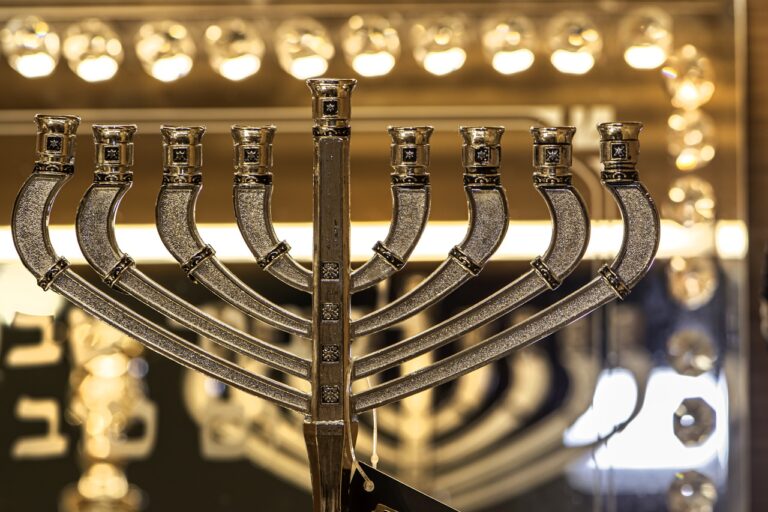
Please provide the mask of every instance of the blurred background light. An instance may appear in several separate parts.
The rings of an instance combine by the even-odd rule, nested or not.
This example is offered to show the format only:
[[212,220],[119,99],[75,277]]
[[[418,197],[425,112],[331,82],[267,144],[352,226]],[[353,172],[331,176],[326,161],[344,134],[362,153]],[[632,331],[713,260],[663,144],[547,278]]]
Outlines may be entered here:
[[411,31],[414,58],[426,71],[438,76],[442,76],[460,69],[465,63],[467,54],[465,49],[467,36],[467,28],[465,20],[459,16],[441,16],[420,21],[414,24]]
[[70,68],[85,81],[94,82],[108,80],[114,76],[123,60],[124,54],[122,44],[117,34],[111,26],[97,19],[91,18],[72,25],[67,29],[63,43],[62,50]]
[[580,75],[589,72],[602,52],[603,42],[602,36],[593,22],[586,14],[577,12],[564,12],[552,19],[548,25],[547,38],[551,52],[550,60],[554,67],[562,73]]
[[710,60],[694,46],[689,44],[683,46],[670,57],[662,69],[662,74],[673,105],[678,108],[689,110],[695,109],[707,103],[711,98],[715,90],[714,80],[715,76],[713,67]]
[[668,151],[675,160],[676,167],[682,171],[691,171],[704,167],[713,159],[716,153],[715,145],[716,133],[715,123],[711,117],[700,110],[675,110],[668,119]]
[[0,35],[3,50],[10,65],[15,71],[28,78],[38,78],[50,75],[57,65],[60,55],[60,44],[59,37],[44,20],[36,16],[15,17],[9,20]]
[[664,64],[672,48],[673,39],[672,30],[672,17],[659,8],[648,7],[634,10],[622,19],[619,25],[619,34],[624,50],[624,60],[632,67],[638,69],[654,69]]
[[536,36],[532,22],[526,17],[518,15],[506,15],[486,19],[482,25],[482,43],[485,56],[489,59],[494,69],[501,74],[508,75],[524,71],[531,67],[535,59],[534,49]]
[[265,49],[265,45],[254,25],[239,18],[229,18],[209,26],[205,32],[205,47],[211,67],[222,76],[230,80],[239,81],[256,74],[260,69]]
[[275,31],[275,48],[280,66],[287,72],[298,79],[305,79],[322,75],[328,68],[329,61],[335,54],[335,48],[324,26],[316,20],[309,18],[299,18],[289,20],[281,24]]
[[716,200],[714,190],[710,183],[694,175],[688,175],[676,179],[672,184],[668,192],[668,196],[662,205],[662,212],[664,217],[674,221],[685,227],[691,227],[696,224],[707,223],[713,223],[716,219]]
[[186,76],[192,69],[196,52],[196,45],[187,28],[183,24],[173,21],[162,21],[146,23],[140,27],[137,38],[136,47],[136,53],[146,72],[158,80],[165,82],[171,82]]
[[343,29],[343,41],[342,46],[346,60],[349,64],[358,74],[368,77],[382,76],[388,74],[393,68],[400,53],[401,45],[398,33],[389,20],[381,16],[375,15],[355,15],[350,17]]

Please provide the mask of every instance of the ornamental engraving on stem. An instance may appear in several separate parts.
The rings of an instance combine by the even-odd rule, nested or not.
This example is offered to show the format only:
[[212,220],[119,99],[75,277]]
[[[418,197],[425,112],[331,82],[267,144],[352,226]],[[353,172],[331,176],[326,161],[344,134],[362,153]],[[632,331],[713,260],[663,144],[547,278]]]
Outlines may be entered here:
[[336,321],[340,320],[341,314],[341,309],[340,304],[336,303],[325,303],[321,305],[321,320],[326,321]]
[[335,280],[339,279],[340,275],[340,268],[338,263],[334,262],[322,262],[320,266],[321,279],[326,280]]

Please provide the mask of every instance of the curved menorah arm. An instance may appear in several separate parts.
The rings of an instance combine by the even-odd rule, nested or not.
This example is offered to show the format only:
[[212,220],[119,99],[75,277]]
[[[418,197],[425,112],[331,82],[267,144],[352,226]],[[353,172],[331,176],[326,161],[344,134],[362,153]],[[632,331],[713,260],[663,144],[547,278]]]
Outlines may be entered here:
[[452,250],[449,257],[429,276],[411,291],[389,304],[351,323],[352,337],[364,336],[384,329],[415,314],[433,304],[477,274],[502,242],[508,226],[508,211],[506,199],[498,173],[500,158],[500,139],[504,128],[492,127],[473,128],[461,127],[461,133],[464,138],[463,155],[465,170],[464,179],[469,211],[469,228],[463,241]]
[[201,127],[175,127],[163,126],[162,131],[164,139],[164,168],[163,183],[159,193],[156,210],[156,219],[159,235],[168,250],[179,263],[190,278],[200,283],[224,300],[247,314],[281,330],[304,337],[311,337],[311,322],[273,303],[250,288],[225,267],[216,257],[213,248],[204,242],[197,229],[195,221],[195,206],[202,184],[201,166],[202,162],[202,146],[200,142],[205,129]]
[[649,269],[657,250],[660,234],[659,216],[652,199],[645,188],[638,180],[638,174],[635,168],[639,146],[637,137],[641,128],[641,123],[607,123],[598,126],[601,136],[601,158],[604,164],[602,179],[617,201],[622,215],[625,231],[621,248],[613,263],[602,267],[598,276],[578,290],[526,320],[480,343],[413,373],[383,383],[353,397],[355,412],[359,413],[403,398],[429,388],[448,382],[539,340],[553,333],[616,298],[624,298]]
[[[571,141],[576,129],[567,127],[553,128],[534,128],[534,185],[547,204],[553,224],[552,237],[547,252],[532,262],[532,269],[490,296],[455,315],[423,332],[356,359],[353,368],[353,378],[362,378],[398,365],[404,361],[440,347],[482,325],[505,315],[547,290],[557,288],[564,278],[572,272],[581,260],[587,247],[589,239],[589,220],[582,198],[572,186],[569,170],[571,163]],[[551,150],[550,158],[546,159],[545,148]]]
[[404,266],[419,241],[428,220],[430,205],[430,192],[428,168],[429,164],[429,139],[434,129],[428,126],[417,127],[389,127],[388,131],[392,139],[391,149],[392,185],[393,211],[389,231],[385,239],[376,243],[373,248],[374,255],[351,274],[351,293],[362,291],[389,277]]
[[120,202],[132,185],[133,145],[134,125],[102,126],[93,126],[95,143],[96,167],[94,182],[85,193],[78,210],[76,226],[79,244],[87,260],[107,284],[127,293],[163,314],[175,320],[197,333],[224,347],[257,360],[271,367],[305,379],[309,378],[311,365],[309,361],[242,332],[204,313],[183,299],[168,291],[137,269],[133,260],[118,247],[114,231],[114,221]]
[[52,289],[80,308],[141,342],[149,348],[183,365],[200,371],[229,385],[269,400],[289,409],[305,413],[309,412],[309,395],[277,381],[251,373],[225,360],[206,353],[195,345],[151,322],[145,320],[129,309],[99,291],[70,269],[67,260],[56,255],[51,243],[48,231],[49,214],[55,197],[73,172],[75,133],[80,119],[72,116],[38,116],[37,159],[33,174],[26,180],[17,197],[13,210],[12,229],[15,247],[22,262],[37,279],[38,284],[45,290]]
[[231,130],[234,143],[234,160],[235,170],[233,195],[235,212],[238,226],[247,245],[257,259],[259,267],[291,286],[302,291],[312,292],[312,272],[300,264],[289,254],[290,247],[286,241],[279,241],[273,227],[271,215],[272,173],[272,145],[276,128],[272,126],[257,127],[234,125]]

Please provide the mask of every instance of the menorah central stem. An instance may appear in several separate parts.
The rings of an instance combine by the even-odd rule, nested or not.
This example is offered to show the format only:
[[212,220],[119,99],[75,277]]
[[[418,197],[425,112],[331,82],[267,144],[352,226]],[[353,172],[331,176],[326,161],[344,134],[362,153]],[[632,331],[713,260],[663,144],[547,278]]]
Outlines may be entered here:
[[355,85],[355,80],[316,79],[307,81],[313,95],[314,141],[314,190],[313,307],[313,341],[312,396],[311,409],[304,428],[312,475],[314,507],[315,512],[341,512],[346,509],[347,486],[352,465],[349,442],[354,433],[349,404],[350,368],[351,362],[349,304],[350,273],[349,244],[350,213],[349,208],[349,136],[350,95]]

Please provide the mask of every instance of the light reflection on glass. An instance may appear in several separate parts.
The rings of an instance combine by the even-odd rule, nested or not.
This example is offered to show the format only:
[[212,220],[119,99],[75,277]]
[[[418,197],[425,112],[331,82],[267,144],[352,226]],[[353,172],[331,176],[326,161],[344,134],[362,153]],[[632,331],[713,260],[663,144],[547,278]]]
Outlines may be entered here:
[[193,59],[196,53],[196,46],[187,28],[183,25],[174,21],[160,21],[143,24],[139,30],[136,45],[136,53],[146,72],[158,80],[165,82],[171,82],[186,76],[191,70],[193,66]]
[[675,160],[676,167],[683,171],[691,171],[704,167],[713,159],[716,153],[715,144],[716,133],[715,124],[712,118],[700,110],[676,110],[668,119],[668,151]]
[[596,26],[589,17],[582,13],[574,12],[566,12],[559,15],[550,22],[547,31],[547,36],[551,53],[550,59],[554,67],[563,73],[579,75],[584,74],[591,70],[602,51],[603,43],[602,37]]
[[673,41],[672,30],[672,18],[663,10],[651,7],[638,9],[625,16],[619,25],[619,32],[624,48],[624,59],[632,67],[638,69],[654,69],[664,64],[671,50]]
[[311,18],[300,18],[286,21],[275,30],[276,46],[276,52],[280,66],[287,72],[298,79],[305,79],[322,75],[328,69],[329,61],[335,54],[335,48],[325,28],[318,21]]
[[482,26],[482,40],[484,53],[496,71],[507,76],[524,71],[531,67],[535,59],[534,51],[535,33],[533,25],[528,18],[516,15],[510,15],[486,19]]
[[466,50],[467,28],[464,19],[459,16],[443,16],[417,22],[412,28],[412,34],[413,54],[415,59],[426,71],[437,76],[448,75],[464,66],[466,59]]
[[374,15],[353,15],[344,26],[342,46],[346,60],[358,74],[368,77],[382,76],[388,74],[393,68],[400,53],[401,46],[399,37],[397,32],[388,19]]
[[3,50],[9,63],[12,68],[26,78],[36,78],[48,76],[52,73],[58,62],[60,54],[60,42],[58,36],[44,20],[36,16],[16,17],[8,21],[5,27],[0,34]]
[[711,61],[694,46],[689,44],[684,46],[672,55],[662,69],[662,72],[673,106],[688,110],[696,109],[705,104],[711,99],[715,89],[714,81],[715,75]]
[[70,68],[85,81],[96,82],[108,80],[114,76],[123,60],[124,54],[122,44],[116,32],[107,24],[97,19],[88,19],[72,25],[67,29],[63,44],[63,53],[67,60]]
[[264,43],[253,25],[239,18],[230,18],[211,25],[205,30],[205,46],[211,67],[222,76],[233,81],[239,81],[256,74],[260,69],[265,49]]

